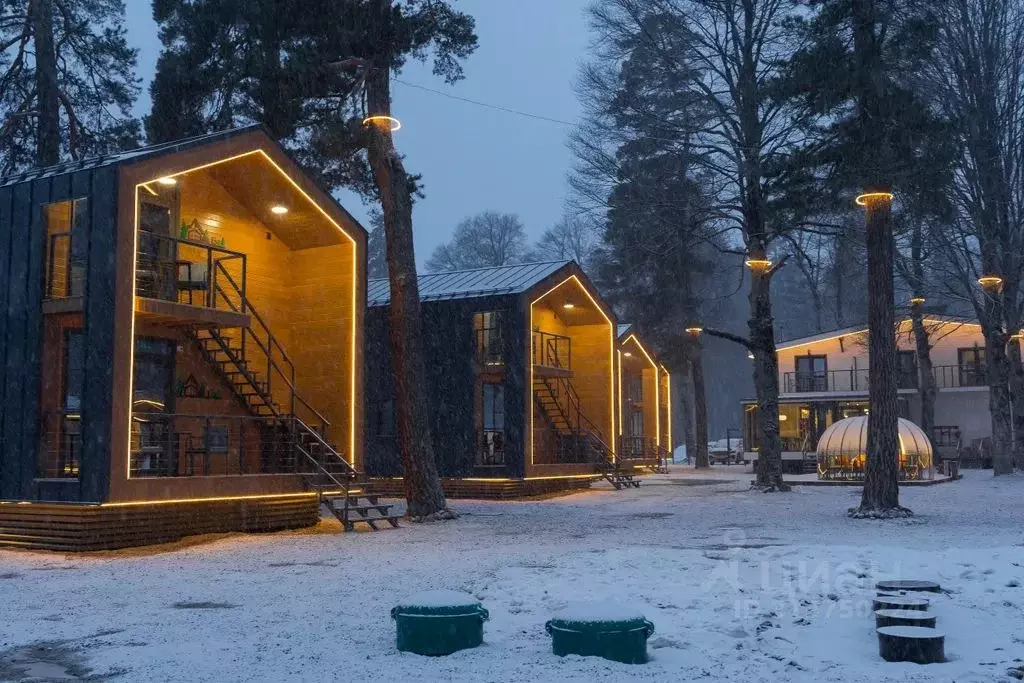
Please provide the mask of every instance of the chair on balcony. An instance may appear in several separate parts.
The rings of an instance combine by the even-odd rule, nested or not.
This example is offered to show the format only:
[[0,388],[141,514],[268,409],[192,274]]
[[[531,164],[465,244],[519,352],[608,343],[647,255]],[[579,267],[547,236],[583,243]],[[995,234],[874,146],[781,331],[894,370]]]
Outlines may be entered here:
[[187,293],[189,305],[194,305],[194,293],[199,291],[203,294],[201,303],[205,303],[210,287],[210,281],[207,263],[179,260],[177,264],[178,272],[177,287],[179,294]]

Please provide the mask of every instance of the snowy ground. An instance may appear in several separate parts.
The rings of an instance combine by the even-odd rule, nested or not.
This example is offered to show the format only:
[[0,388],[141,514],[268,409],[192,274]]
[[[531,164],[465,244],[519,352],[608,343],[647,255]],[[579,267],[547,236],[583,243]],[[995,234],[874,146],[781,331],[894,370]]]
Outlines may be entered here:
[[[463,517],[457,522],[359,534],[311,533],[235,536],[156,553],[148,550],[85,556],[0,551],[0,680],[24,680],[25,661],[39,677],[92,672],[93,680],[146,681],[508,681],[679,680],[766,681],[1001,681],[1024,657],[1024,476],[993,479],[989,472],[967,472],[963,481],[902,491],[902,500],[918,514],[911,521],[853,521],[844,512],[856,502],[860,489],[800,487],[785,495],[748,492],[749,474],[726,466],[700,478],[681,468],[628,492],[595,491],[558,499],[517,503],[455,502]],[[542,625],[550,615],[571,601],[608,598],[639,608],[656,624],[647,666],[627,666],[592,658],[554,657]],[[875,580],[895,577],[935,579],[950,593],[933,597],[950,662],[926,667],[881,662],[869,613]],[[436,660],[396,652],[389,610],[401,596],[431,587],[472,591],[490,611],[483,647]]]

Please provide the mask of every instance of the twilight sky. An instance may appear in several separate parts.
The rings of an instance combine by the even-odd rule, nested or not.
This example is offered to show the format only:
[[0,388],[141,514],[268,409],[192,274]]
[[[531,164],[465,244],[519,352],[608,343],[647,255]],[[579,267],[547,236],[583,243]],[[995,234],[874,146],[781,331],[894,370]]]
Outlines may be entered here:
[[[394,138],[410,172],[423,174],[426,198],[417,202],[414,215],[417,261],[422,264],[436,245],[447,240],[457,222],[484,210],[517,213],[533,240],[560,218],[567,188],[565,177],[572,160],[566,144],[569,127],[480,107],[395,83],[393,110],[404,125]],[[432,75],[429,64],[410,63],[399,78],[458,96],[567,121],[576,121],[581,111],[571,88],[588,41],[584,11],[590,0],[459,0],[456,5],[476,18],[479,47],[465,64],[466,79],[450,87]],[[126,0],[129,41],[139,49],[139,74],[146,88],[138,106],[140,114],[149,110],[148,88],[160,48],[149,0]],[[365,222],[367,209],[355,195],[344,195],[341,200],[356,217]]]

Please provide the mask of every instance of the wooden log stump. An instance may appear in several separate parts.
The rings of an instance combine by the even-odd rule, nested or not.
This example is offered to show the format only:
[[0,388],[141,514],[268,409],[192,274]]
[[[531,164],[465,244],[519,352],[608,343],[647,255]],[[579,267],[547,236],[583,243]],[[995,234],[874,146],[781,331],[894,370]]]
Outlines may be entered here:
[[888,626],[913,626],[927,628],[935,628],[936,624],[936,616],[924,611],[916,610],[889,609],[875,611],[876,627],[880,628]]
[[931,581],[917,580],[890,580],[888,581],[881,581],[876,584],[876,590],[884,592],[900,592],[904,591],[927,592],[941,592],[941,588],[939,584]]
[[880,656],[888,662],[912,662],[920,664],[940,663],[945,661],[944,648],[944,640],[945,634],[935,629],[910,626],[888,626],[877,629]]
[[873,601],[873,611],[896,609],[894,610],[912,610],[927,611],[929,606],[929,601],[925,599],[921,598],[898,596],[876,596]]

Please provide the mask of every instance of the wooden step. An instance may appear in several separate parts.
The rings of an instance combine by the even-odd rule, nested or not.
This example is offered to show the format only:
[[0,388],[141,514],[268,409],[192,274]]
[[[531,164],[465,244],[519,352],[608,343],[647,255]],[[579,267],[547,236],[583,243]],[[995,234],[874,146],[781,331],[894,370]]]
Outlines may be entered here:
[[356,523],[363,523],[367,525],[373,530],[378,531],[381,527],[377,525],[385,522],[394,528],[399,528],[399,522],[403,517],[400,515],[390,515],[386,517],[364,518],[353,518],[347,521],[342,521],[345,531],[354,531]]

